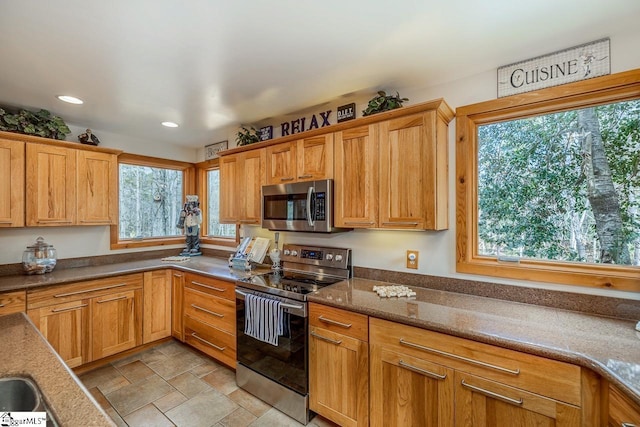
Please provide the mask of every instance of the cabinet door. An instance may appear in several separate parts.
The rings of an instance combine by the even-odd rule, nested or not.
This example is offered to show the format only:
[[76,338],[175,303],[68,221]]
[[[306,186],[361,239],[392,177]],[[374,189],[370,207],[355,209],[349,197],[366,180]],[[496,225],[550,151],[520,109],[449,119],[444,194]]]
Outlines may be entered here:
[[431,112],[394,119],[380,123],[380,219],[382,228],[413,229],[446,229],[447,196],[443,193],[446,189],[447,166],[446,161],[446,147],[437,147],[436,133],[437,129],[436,112]]
[[376,125],[368,125],[337,132],[335,136],[335,153],[334,157],[335,173],[334,197],[335,205],[334,218],[335,226],[351,228],[366,228],[377,227],[378,221],[378,138]]
[[283,184],[295,182],[296,178],[296,142],[284,143],[266,147],[266,184]]
[[265,157],[265,150],[260,149],[242,153],[242,173],[239,175],[240,181],[238,188],[242,189],[237,196],[240,201],[239,217],[240,223],[261,225],[261,207],[262,201],[261,188],[264,183]]
[[455,393],[456,398],[455,409],[456,427],[513,426],[534,426],[577,427],[581,425],[581,411],[578,407],[557,401],[472,375],[456,372],[455,377],[456,386]]
[[26,148],[26,200],[27,226],[52,226],[71,225],[76,223],[76,150],[46,145],[27,143]]
[[309,399],[310,409],[342,426],[368,426],[368,346],[366,342],[320,328],[311,327],[309,345]]
[[2,293],[0,295],[0,316],[13,313],[24,312],[26,311],[26,291],[22,290],[23,291],[17,291]]
[[241,194],[240,189],[238,185],[240,177],[240,173],[239,166],[241,162],[240,158],[240,154],[225,156],[220,158],[220,223],[235,223],[240,217],[240,203],[239,199]]
[[78,216],[77,221],[79,225],[102,225],[116,224],[118,192],[117,157],[113,154],[81,150],[77,151],[77,200]]
[[25,143],[21,141],[15,141],[0,139],[0,227],[20,227],[24,226],[24,191],[25,185],[24,178],[25,174],[24,170],[25,160]]
[[170,270],[158,270],[144,273],[144,295],[143,344],[171,336],[171,293],[172,287]]
[[609,404],[608,419],[608,424],[610,427],[633,426],[640,426],[640,407],[618,389],[612,385],[610,385],[608,399]]
[[184,341],[183,319],[183,310],[184,286],[185,280],[184,273],[173,271],[171,280],[172,288],[171,329],[171,335],[175,338],[181,341]]
[[333,178],[333,134],[329,134],[306,138],[297,141],[296,155],[297,167],[296,166],[297,181],[307,181]]
[[34,324],[69,367],[76,367],[90,361],[89,350],[89,305],[88,300],[80,300],[31,310],[27,313]]
[[132,348],[142,343],[142,329],[141,325],[142,315],[142,290],[131,291],[121,292],[91,299],[92,327],[92,355],[95,360]]
[[371,392],[370,413],[371,426],[397,427],[408,426],[440,427],[449,426],[454,426],[454,385],[453,370],[440,365],[402,354],[387,350],[383,346],[371,344],[370,349],[370,388]]

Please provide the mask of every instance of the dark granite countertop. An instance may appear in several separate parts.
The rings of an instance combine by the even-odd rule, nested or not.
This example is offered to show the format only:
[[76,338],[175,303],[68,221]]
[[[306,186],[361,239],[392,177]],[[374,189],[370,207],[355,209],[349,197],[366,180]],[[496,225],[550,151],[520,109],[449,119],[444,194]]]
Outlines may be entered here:
[[412,286],[417,295],[409,298],[382,298],[372,291],[373,285],[391,285],[389,283],[358,278],[354,278],[321,289],[308,295],[308,300],[380,318],[511,349],[571,363],[591,369],[617,386],[640,406],[640,332],[635,332],[635,322],[546,307]]
[[[187,272],[191,272],[224,280],[232,281],[249,276],[251,273],[232,270],[228,267],[228,261],[220,258],[199,256],[184,262],[166,262],[159,259],[151,259],[103,265],[62,269],[55,269],[50,273],[39,275],[16,275],[0,277],[0,292],[5,292],[15,290],[30,289],[45,286],[65,284],[79,281],[90,280],[154,270],[162,268],[171,268]],[[252,272],[260,272],[260,270]]]
[[0,340],[3,344],[3,349],[0,353],[0,375],[4,377],[28,377],[34,380],[44,396],[47,405],[61,426],[115,426],[111,419],[98,405],[75,375],[63,362],[23,312],[10,315],[0,316]]

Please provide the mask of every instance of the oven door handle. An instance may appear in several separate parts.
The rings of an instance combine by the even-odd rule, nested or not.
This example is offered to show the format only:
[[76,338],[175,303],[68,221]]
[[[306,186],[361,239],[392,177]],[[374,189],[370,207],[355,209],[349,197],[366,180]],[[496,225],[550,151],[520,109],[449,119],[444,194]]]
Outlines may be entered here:
[[[280,306],[283,308],[294,309],[301,310],[305,309],[303,305],[295,305],[281,302]],[[236,288],[235,292],[240,295],[246,297],[247,295],[247,293],[240,291],[237,289]]]

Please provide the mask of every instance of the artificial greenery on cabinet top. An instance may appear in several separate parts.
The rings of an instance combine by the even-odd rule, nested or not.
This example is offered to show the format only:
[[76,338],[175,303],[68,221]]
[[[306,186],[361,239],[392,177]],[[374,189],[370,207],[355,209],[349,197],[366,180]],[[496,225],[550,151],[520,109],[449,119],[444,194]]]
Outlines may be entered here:
[[10,113],[0,107],[0,130],[4,131],[31,135],[60,140],[64,140],[67,134],[71,132],[64,120],[57,116],[53,115],[48,111],[43,109],[34,112],[22,109],[15,113]]

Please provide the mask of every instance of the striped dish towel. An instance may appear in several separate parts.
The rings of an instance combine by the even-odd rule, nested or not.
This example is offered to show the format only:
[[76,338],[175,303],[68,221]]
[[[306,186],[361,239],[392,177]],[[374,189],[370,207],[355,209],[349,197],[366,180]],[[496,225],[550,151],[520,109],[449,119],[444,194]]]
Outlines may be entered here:
[[283,334],[283,310],[280,301],[251,294],[245,295],[245,326],[244,333],[256,339],[278,347],[278,336]]

